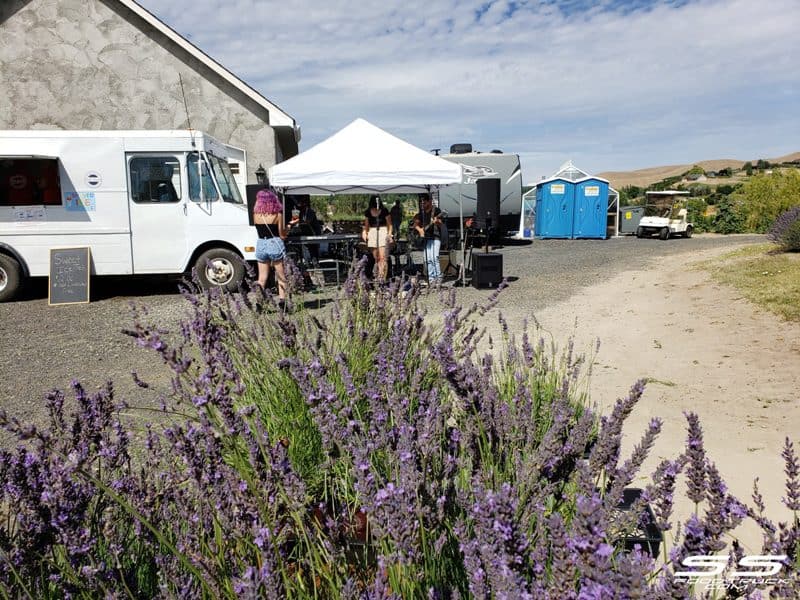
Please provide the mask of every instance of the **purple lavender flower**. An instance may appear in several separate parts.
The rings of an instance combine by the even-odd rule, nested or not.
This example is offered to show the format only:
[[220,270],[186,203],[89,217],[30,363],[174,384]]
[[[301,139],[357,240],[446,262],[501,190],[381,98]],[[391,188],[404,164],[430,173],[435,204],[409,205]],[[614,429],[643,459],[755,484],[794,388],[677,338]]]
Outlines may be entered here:
[[703,435],[698,416],[692,412],[683,412],[689,424],[686,446],[686,453],[688,460],[687,470],[688,488],[688,497],[697,505],[705,498],[706,490],[706,458],[703,443]]
[[470,591],[473,596],[482,597],[531,598],[524,575],[527,568],[526,557],[529,544],[516,519],[517,506],[514,491],[509,484],[503,484],[497,492],[483,488],[478,484],[473,484],[475,501],[469,508],[469,525],[462,520],[456,527],[458,537],[462,539],[461,548],[470,578]]
[[653,474],[652,478],[653,484],[645,490],[644,497],[652,506],[656,520],[655,524],[662,532],[671,529],[671,518],[674,502],[674,497],[677,475],[681,472],[685,459],[679,459],[675,461],[664,460],[660,463]]
[[794,450],[793,444],[787,436],[785,440],[784,448],[781,455],[785,461],[786,487],[787,496],[781,500],[790,510],[795,511],[800,511],[800,465]]
[[630,391],[627,397],[617,400],[610,416],[601,418],[601,426],[596,445],[590,457],[590,468],[595,472],[605,471],[612,472],[616,470],[619,457],[623,424],[644,392],[646,381],[642,379],[636,382]]
[[607,494],[606,502],[612,505],[618,504],[622,497],[624,488],[629,485],[633,481],[634,475],[638,472],[648,455],[657,437],[661,430],[662,423],[660,419],[654,418],[650,422],[648,427],[639,444],[635,447],[631,457],[622,466],[614,472],[609,474],[612,480],[612,484]]

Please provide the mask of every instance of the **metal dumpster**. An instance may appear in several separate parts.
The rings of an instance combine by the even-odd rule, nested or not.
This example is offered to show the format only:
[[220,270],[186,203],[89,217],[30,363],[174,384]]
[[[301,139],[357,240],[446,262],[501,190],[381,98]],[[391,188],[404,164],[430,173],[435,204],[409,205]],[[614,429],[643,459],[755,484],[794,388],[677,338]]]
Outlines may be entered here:
[[634,234],[644,213],[644,206],[624,206],[620,208],[619,234]]

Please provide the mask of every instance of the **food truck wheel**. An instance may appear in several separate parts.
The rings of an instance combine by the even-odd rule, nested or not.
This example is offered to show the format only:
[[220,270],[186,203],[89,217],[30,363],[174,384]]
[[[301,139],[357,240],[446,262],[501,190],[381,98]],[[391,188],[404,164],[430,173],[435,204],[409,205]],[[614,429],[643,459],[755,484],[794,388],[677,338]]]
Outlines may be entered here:
[[663,240],[667,240],[670,236],[670,231],[668,227],[664,227],[660,230],[659,235],[659,239]]
[[22,285],[22,275],[21,268],[18,262],[14,258],[0,253],[0,302],[12,299],[19,291]]
[[206,289],[213,287],[223,287],[229,291],[234,291],[238,289],[244,278],[245,268],[243,259],[233,251],[222,248],[215,248],[206,251],[200,255],[195,263],[195,267],[200,285]]

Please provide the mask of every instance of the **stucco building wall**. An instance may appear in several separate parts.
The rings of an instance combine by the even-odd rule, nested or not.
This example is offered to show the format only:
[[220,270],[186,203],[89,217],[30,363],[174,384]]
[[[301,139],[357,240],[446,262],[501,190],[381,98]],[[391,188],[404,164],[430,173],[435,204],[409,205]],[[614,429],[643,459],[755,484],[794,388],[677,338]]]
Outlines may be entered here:
[[269,124],[270,112],[120,3],[113,0],[3,0],[0,4],[0,129],[184,129],[188,127],[207,132],[221,141],[247,150],[248,182],[255,182],[254,172],[260,163],[266,168],[296,153],[296,147],[281,148],[276,132]]

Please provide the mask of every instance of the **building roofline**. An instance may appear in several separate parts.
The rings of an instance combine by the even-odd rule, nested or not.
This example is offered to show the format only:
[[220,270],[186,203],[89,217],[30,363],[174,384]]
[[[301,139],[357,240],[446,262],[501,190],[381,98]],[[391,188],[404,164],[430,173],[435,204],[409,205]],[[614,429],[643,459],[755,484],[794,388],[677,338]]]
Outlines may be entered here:
[[148,24],[171,40],[175,44],[188,53],[247,96],[269,111],[270,127],[291,127],[297,142],[300,138],[300,131],[292,117],[226,68],[140,5],[134,0],[115,0],[120,4],[127,8]]

